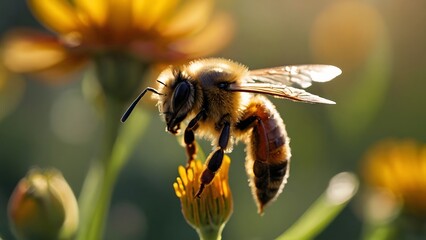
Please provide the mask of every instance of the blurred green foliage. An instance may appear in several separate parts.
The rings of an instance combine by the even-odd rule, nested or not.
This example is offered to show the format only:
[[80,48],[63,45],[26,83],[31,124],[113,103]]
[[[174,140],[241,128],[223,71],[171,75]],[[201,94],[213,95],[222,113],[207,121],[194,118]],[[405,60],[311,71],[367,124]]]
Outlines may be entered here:
[[[234,213],[224,231],[223,239],[273,239],[291,226],[325,189],[331,177],[341,171],[359,172],[359,163],[368,147],[378,140],[389,137],[407,137],[426,142],[426,118],[424,90],[426,86],[426,33],[423,29],[426,21],[426,2],[421,0],[406,1],[394,0],[362,1],[370,6],[382,20],[381,33],[371,40],[374,44],[365,57],[355,66],[343,67],[343,74],[332,82],[311,87],[309,91],[336,101],[336,106],[309,105],[273,99],[286,124],[291,139],[292,157],[291,176],[283,193],[277,201],[266,209],[264,217],[258,216],[247,182],[244,166],[244,145],[238,144],[230,156],[233,160],[230,170],[230,183],[234,199]],[[80,191],[90,160],[98,150],[96,140],[99,133],[97,114],[81,93],[82,81],[76,81],[60,86],[47,86],[26,76],[26,85],[19,104],[0,119],[0,237],[11,238],[6,215],[6,203],[15,185],[31,166],[54,167],[61,170],[77,195]],[[176,168],[185,162],[185,152],[174,137],[166,132],[153,103],[146,100],[142,106],[150,119],[150,125],[120,177],[116,187],[108,221],[106,239],[196,239],[196,234],[185,222],[180,212],[179,200],[175,196],[172,185],[176,176]],[[237,24],[235,39],[226,49],[217,55],[241,62],[252,68],[259,68],[291,64],[316,63],[330,63],[339,66],[338,58],[333,58],[335,62],[325,62],[323,57],[313,54],[312,31],[320,14],[341,1],[335,0],[309,1],[304,0],[266,1],[221,0],[218,7],[231,12]],[[317,239],[359,239],[361,234],[360,199],[355,199],[331,224]],[[29,12],[23,0],[1,0],[0,5],[0,34],[19,26],[39,26]],[[7,108],[13,101],[4,100],[1,96],[0,108]],[[211,148],[209,143],[201,142],[205,151]],[[331,38],[338,38],[341,31],[336,30]],[[351,49],[341,49],[342,54],[349,54]],[[356,35],[352,42],[359,40]]]

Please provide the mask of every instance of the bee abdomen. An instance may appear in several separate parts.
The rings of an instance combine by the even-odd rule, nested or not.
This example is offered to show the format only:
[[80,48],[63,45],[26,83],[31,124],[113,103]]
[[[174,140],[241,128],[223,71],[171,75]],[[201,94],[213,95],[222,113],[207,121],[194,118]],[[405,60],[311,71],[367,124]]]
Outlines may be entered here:
[[282,187],[284,178],[286,176],[287,168],[287,160],[279,164],[271,164],[255,160],[253,167],[254,177],[254,181],[256,189],[256,196],[259,203],[262,208],[267,203],[276,197]]
[[[291,154],[286,130],[283,121],[273,105],[269,100],[258,95],[257,97],[252,99],[243,116],[243,118],[239,126],[241,130],[244,125],[247,130],[251,128],[246,140],[247,146],[247,152],[246,167],[250,180],[250,185],[258,206],[259,212],[262,213],[265,205],[273,200],[279,195],[283,188],[288,177],[290,158]],[[244,119],[252,119],[252,124],[245,123]]]

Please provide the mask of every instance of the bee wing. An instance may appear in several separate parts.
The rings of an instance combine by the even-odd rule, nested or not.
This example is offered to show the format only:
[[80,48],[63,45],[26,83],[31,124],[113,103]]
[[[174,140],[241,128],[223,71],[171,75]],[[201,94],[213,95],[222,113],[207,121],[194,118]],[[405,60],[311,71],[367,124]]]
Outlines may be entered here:
[[335,102],[318,96],[305,91],[305,90],[292,87],[281,84],[264,83],[252,82],[244,82],[240,83],[234,83],[229,85],[228,90],[231,91],[235,91],[246,92],[271,95],[278,98],[282,98],[289,99],[294,101],[310,103],[336,104]]
[[292,86],[296,85],[302,88],[306,88],[312,85],[312,82],[326,82],[331,80],[343,72],[337,67],[330,65],[313,64],[311,65],[302,65],[284,66],[272,68],[262,69],[253,70],[249,71],[249,77],[245,80],[248,82],[258,82],[269,83],[275,85],[283,84],[288,86]]

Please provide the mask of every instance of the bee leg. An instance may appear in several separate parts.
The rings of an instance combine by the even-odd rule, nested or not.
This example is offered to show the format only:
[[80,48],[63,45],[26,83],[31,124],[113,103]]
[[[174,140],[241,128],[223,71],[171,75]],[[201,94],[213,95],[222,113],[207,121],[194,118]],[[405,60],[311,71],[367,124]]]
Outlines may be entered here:
[[189,167],[189,163],[195,159],[197,150],[196,148],[194,131],[198,128],[198,121],[205,116],[205,110],[203,109],[191,120],[185,130],[184,135],[184,141],[186,146],[186,150],[188,157],[188,165]]
[[200,179],[201,183],[198,191],[194,197],[199,197],[203,191],[206,185],[210,184],[214,178],[216,173],[219,169],[222,164],[223,159],[224,155],[224,149],[227,147],[230,136],[230,122],[224,122],[222,130],[218,142],[218,146],[214,152],[210,154],[207,160],[207,166],[202,173]]
[[[249,129],[256,127],[257,131],[256,131],[260,138],[263,139],[263,143],[269,141],[266,139],[268,139],[264,124],[260,118],[259,116],[253,115],[243,120],[242,120],[236,124],[236,128],[237,128],[243,131],[247,131]],[[257,149],[257,155],[259,155],[263,160],[264,161],[268,161],[269,149],[269,144],[263,144],[262,147]]]
[[186,129],[184,133],[184,140],[186,147],[186,152],[188,156],[188,165],[189,167],[189,163],[194,160],[196,155],[197,151],[195,143],[195,138],[193,130],[190,130]]

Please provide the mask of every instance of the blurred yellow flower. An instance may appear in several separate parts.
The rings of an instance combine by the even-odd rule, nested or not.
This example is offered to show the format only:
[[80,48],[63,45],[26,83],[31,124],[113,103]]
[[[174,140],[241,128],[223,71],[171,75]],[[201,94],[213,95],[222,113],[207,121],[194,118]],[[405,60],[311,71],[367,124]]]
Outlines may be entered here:
[[403,209],[408,213],[425,217],[426,215],[426,144],[422,145],[412,140],[384,140],[371,148],[367,153],[363,167],[363,174],[368,184],[385,191],[393,195],[395,201],[402,201]]
[[54,169],[45,170],[35,169],[31,169],[28,173],[18,184],[13,193],[9,201],[8,207],[9,219],[15,235],[19,239],[70,239],[75,233],[77,229],[79,220],[77,202],[71,189],[60,172]]
[[188,168],[181,166],[178,167],[179,176],[173,186],[176,194],[181,202],[182,212],[187,222],[195,229],[196,229],[201,239],[220,239],[222,230],[232,213],[233,206],[232,197],[228,181],[228,176],[230,161],[229,157],[225,156],[222,165],[211,184],[206,187],[200,198],[194,197],[200,186],[200,176],[204,168],[203,164],[198,159],[191,162]]
[[33,30],[23,30],[12,32],[4,38],[5,50],[3,54],[3,60],[6,66],[15,72],[28,73],[37,73],[43,76],[53,76],[62,75],[84,65],[88,59],[97,57],[106,52],[118,52],[127,54],[146,64],[175,62],[203,56],[215,52],[221,48],[229,41],[232,34],[232,22],[227,14],[212,14],[214,0],[158,0],[154,1],[142,0],[27,0],[33,13],[40,22],[57,35],[55,36]]

